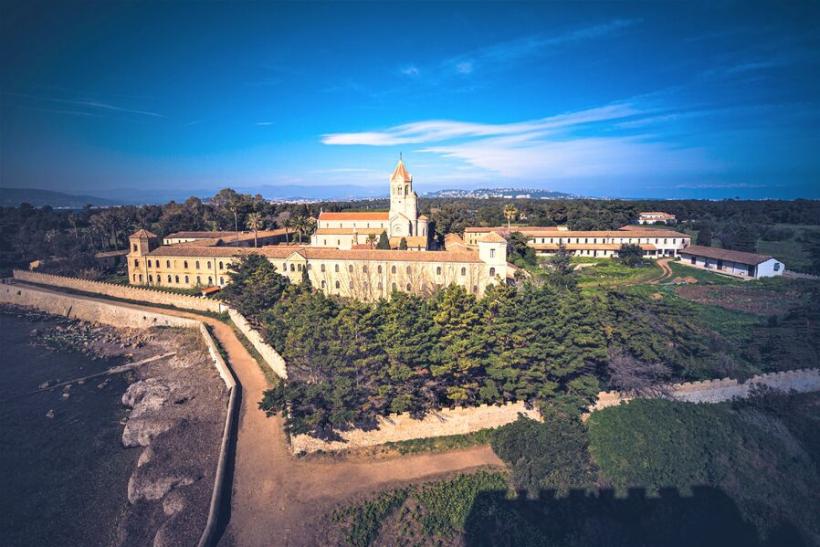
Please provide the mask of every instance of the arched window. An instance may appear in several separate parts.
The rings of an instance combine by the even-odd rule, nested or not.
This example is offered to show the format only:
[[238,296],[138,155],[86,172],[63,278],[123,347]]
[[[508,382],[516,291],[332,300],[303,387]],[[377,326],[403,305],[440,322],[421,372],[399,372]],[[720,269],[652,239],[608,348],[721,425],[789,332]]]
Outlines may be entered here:
[[368,267],[367,265],[363,265],[362,268],[363,273],[367,273],[368,271]]
[[167,277],[167,280],[170,284],[172,281],[172,276],[169,274]]
[[134,261],[134,265],[135,267],[139,267],[139,259],[135,259]]
[[220,284],[220,285],[224,285],[224,279],[225,278],[221,277],[219,278]]
[[174,276],[175,282],[175,283],[179,284],[179,276],[177,275]]
[[137,252],[138,248],[137,249],[137,244],[133,244],[133,251],[136,252]]
[[396,274],[397,270],[396,266],[395,265],[391,267],[391,272],[392,274]]
[[208,279],[208,284],[211,285],[213,284],[213,281],[211,276],[209,276]]
[[143,279],[143,275],[141,274],[139,274],[139,282],[142,283]]
[[220,261],[219,264],[219,268],[220,270],[224,269],[224,265],[222,261]]
[[349,289],[353,289],[353,281],[351,281],[353,280],[349,281]]
[[135,274],[132,275],[133,281],[135,284],[137,280],[137,278],[136,274]]
[[337,274],[340,270],[339,266],[337,263],[335,266],[335,271]]
[[200,285],[201,283],[201,279],[199,275],[196,276],[196,281],[197,285]]
[[338,289],[340,288],[340,282],[337,280],[335,283],[335,288]]
[[187,260],[183,262],[183,267],[186,269],[188,269],[188,264]]
[[437,275],[441,275],[442,271],[442,269],[439,265],[436,269],[436,273]]
[[490,277],[494,277],[496,272],[494,267],[491,267],[489,271],[489,273]]
[[382,273],[382,267],[380,264],[377,268],[377,273],[380,274]]
[[409,266],[406,267],[406,272],[408,275],[411,274],[411,267]]
[[312,266],[311,264],[307,264],[306,267],[307,270],[310,271],[312,270]]
[[473,287],[473,293],[477,294],[478,292],[478,287],[479,286],[475,285]]
[[197,259],[197,261],[195,261],[195,268],[198,269],[200,268],[200,263]]
[[207,261],[206,264],[206,268],[208,269],[212,268],[211,267],[210,261]]
[[461,270],[461,276],[466,276],[466,267],[462,267]]
[[323,274],[325,271],[325,264],[321,264],[320,266],[320,270]]
[[348,269],[349,273],[353,273],[353,266],[351,263],[348,267]]
[[148,259],[147,262],[147,266],[150,267],[152,266],[152,263],[150,259]]
[[383,289],[383,285],[381,281],[379,281],[377,286],[378,290],[382,291],[381,290]]
[[189,276],[185,275],[184,278],[185,283],[188,284],[189,282]]
[[148,277],[149,283],[152,283],[153,282],[153,278],[151,274],[149,274]]
[[290,271],[293,272],[295,271],[295,266],[294,264],[290,264]]
[[166,260],[166,267],[169,268],[171,267],[170,260]]
[[282,271],[285,272],[287,271],[287,264],[283,262],[283,267]]

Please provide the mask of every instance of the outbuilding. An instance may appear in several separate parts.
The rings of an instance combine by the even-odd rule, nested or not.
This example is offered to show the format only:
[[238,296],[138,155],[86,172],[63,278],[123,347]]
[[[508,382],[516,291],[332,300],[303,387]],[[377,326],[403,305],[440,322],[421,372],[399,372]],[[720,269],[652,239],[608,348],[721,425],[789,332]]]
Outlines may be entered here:
[[678,252],[682,264],[742,278],[757,279],[782,275],[785,269],[785,265],[773,257],[767,255],[695,245],[686,248]]

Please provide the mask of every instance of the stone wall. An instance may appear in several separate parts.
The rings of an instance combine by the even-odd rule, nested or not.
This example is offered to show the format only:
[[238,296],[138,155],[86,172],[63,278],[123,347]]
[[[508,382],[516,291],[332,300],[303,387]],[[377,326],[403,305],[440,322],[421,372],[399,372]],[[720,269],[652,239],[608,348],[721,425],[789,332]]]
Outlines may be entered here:
[[[820,391],[820,369],[814,368],[808,368],[757,375],[744,382],[729,378],[669,385],[669,398],[680,401],[703,403],[716,403],[749,396],[754,385],[765,386],[773,389],[786,392],[792,391],[801,392],[807,392]],[[596,404],[590,410],[594,411],[625,402],[635,398],[615,391],[599,392]]]
[[33,307],[52,314],[120,327],[139,328],[147,328],[158,326],[198,328],[199,322],[194,320],[140,309],[123,304],[98,300],[77,295],[72,295],[26,286],[7,284],[0,284],[0,302],[27,307]]
[[379,428],[373,431],[353,430],[340,433],[344,440],[327,442],[305,435],[296,435],[291,437],[291,449],[294,454],[322,451],[337,451],[378,445],[386,443],[425,438],[472,433],[479,430],[503,426],[516,420],[519,414],[523,414],[533,419],[541,419],[538,410],[525,408],[524,402],[517,402],[504,405],[490,405],[442,410],[428,415],[422,420],[413,419],[408,413],[393,414],[386,418],[379,417]]
[[283,379],[287,379],[287,371],[286,364],[284,360],[273,347],[266,343],[261,335],[258,331],[254,330],[246,318],[237,311],[228,307],[228,312],[231,319],[237,327],[250,342],[256,350],[263,358],[267,364],[276,375]]
[[163,305],[172,306],[177,308],[218,313],[225,311],[225,307],[219,301],[204,297],[192,296],[138,287],[128,286],[82,279],[21,270],[13,270],[14,279],[27,282],[65,288],[117,298]]

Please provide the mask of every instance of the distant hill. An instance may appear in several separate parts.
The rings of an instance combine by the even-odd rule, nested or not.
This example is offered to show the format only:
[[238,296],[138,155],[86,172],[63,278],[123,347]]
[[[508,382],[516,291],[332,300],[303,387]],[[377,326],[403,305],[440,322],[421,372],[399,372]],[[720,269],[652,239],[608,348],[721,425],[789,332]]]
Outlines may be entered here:
[[489,198],[526,199],[559,199],[574,198],[579,196],[566,193],[546,190],[529,188],[482,188],[473,190],[455,189],[448,189],[427,193],[424,197],[439,198],[472,198],[485,199]]
[[0,188],[0,206],[7,207],[15,207],[23,203],[28,203],[36,207],[40,207],[48,205],[57,208],[81,208],[89,204],[93,206],[111,206],[121,204],[114,201],[87,195],[73,195],[60,192],[36,189],[8,188]]

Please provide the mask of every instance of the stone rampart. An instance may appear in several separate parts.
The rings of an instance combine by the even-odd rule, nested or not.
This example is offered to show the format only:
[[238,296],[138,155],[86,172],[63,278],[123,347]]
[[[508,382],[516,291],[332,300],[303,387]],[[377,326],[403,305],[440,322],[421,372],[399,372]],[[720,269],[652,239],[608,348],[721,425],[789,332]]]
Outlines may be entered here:
[[[765,386],[775,390],[787,392],[791,391],[804,392],[820,391],[820,369],[814,368],[805,368],[757,375],[743,382],[730,378],[675,384],[671,384],[666,391],[670,399],[687,402],[708,403],[714,403],[727,401],[737,398],[744,398],[749,396],[754,386]],[[634,397],[615,391],[599,392],[596,404],[589,410],[593,411],[616,405],[630,400]]]
[[145,310],[114,302],[107,302],[91,298],[13,284],[0,284],[0,302],[26,307],[33,307],[52,314],[120,327],[139,328],[147,328],[158,326],[198,328],[199,322],[194,320]]
[[245,336],[275,374],[281,378],[287,379],[287,370],[285,361],[273,347],[266,343],[260,333],[254,329],[244,316],[232,308],[228,308],[228,312],[231,319],[240,331]]
[[210,298],[186,295],[140,287],[129,286],[70,277],[20,270],[13,270],[14,279],[27,282],[64,288],[128,300],[171,306],[178,308],[217,313],[225,312],[225,306],[218,301]]
[[414,419],[408,413],[396,414],[379,418],[379,428],[373,431],[353,430],[339,433],[344,441],[325,441],[306,435],[296,435],[291,437],[291,451],[296,454],[323,451],[335,451],[374,446],[391,442],[471,433],[483,429],[499,427],[515,421],[520,413],[534,419],[541,419],[539,411],[532,409],[527,409],[522,401],[503,405],[483,405],[476,407],[461,407],[453,409],[445,409],[431,413],[421,420]]

